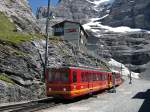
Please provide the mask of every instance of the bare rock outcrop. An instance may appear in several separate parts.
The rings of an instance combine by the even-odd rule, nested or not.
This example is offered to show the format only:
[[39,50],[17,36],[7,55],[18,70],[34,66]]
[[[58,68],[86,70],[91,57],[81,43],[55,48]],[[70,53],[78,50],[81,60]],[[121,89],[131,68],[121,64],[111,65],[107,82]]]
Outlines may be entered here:
[[[109,13],[111,6],[114,0],[109,0],[105,2],[102,1],[104,0],[60,0],[58,4],[54,7],[55,6],[51,6],[51,12],[52,12],[51,16],[56,17],[54,18],[55,19],[51,18],[50,26],[54,25],[55,24],[64,20],[69,20],[79,22],[82,24],[86,23],[92,18],[96,18],[101,17]],[[42,30],[43,33],[45,31],[45,27],[44,26],[46,22],[45,18],[47,17],[47,6],[42,6],[37,9],[36,16],[38,20],[38,24],[39,23]]]
[[[44,88],[45,88],[43,84],[40,80],[43,75],[44,60],[45,46],[45,41],[41,39],[42,40],[35,40],[31,42],[26,42],[19,44],[16,45],[10,44],[3,42],[0,43],[0,71],[0,75],[3,74],[7,75],[14,83],[12,84],[7,84],[7,82],[0,82],[0,91],[4,91],[5,92],[0,92],[0,96],[3,96],[0,98],[0,102],[19,101],[35,99],[44,97],[45,93]],[[48,61],[48,66],[51,67],[59,67],[65,65],[75,65],[92,66],[96,66],[101,64],[101,63],[100,59],[97,59],[92,55],[88,53],[80,53],[82,52],[75,50],[78,48],[76,48],[70,43],[58,40],[50,40],[49,46]],[[103,67],[108,67],[105,65],[103,65]],[[34,81],[37,79],[38,83]]]
[[143,0],[145,1],[141,0],[115,0],[114,4],[113,4],[111,9],[110,14],[108,17],[103,20],[103,24],[109,25],[114,27],[121,26],[128,26],[133,28],[137,28],[148,29],[150,30],[150,20],[149,22],[150,16],[150,1],[148,0]]
[[27,32],[39,32],[40,30],[35,17],[33,14],[31,9],[29,5],[27,0],[0,0],[0,11],[5,13],[6,16],[10,17],[11,21],[15,23],[17,28],[17,30]]

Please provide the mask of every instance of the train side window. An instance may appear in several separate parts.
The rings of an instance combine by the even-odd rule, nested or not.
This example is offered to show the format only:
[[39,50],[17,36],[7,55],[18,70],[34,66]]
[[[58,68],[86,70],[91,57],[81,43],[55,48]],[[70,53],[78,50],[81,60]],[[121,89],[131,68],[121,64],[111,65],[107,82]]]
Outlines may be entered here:
[[106,80],[106,74],[103,74],[103,80]]
[[107,75],[105,73],[105,81],[107,79]]
[[98,75],[98,80],[100,80],[100,74],[96,74]]
[[101,80],[103,80],[103,74],[101,74]]
[[96,75],[96,80],[98,81],[99,80],[98,75],[97,73]]
[[99,74],[97,74],[97,80],[101,80],[99,78]]
[[60,75],[63,76],[59,79],[65,82],[69,81],[68,80],[68,72],[64,72],[64,73]]
[[99,80],[102,80],[102,74],[99,74]]
[[104,80],[108,79],[106,77],[106,73],[104,76]]
[[91,73],[88,73],[88,81],[91,81],[92,80]]
[[88,81],[87,80],[87,76],[85,72],[84,73],[84,82]]
[[89,82],[93,80],[91,76],[91,73],[88,73],[88,80]]
[[49,71],[48,80],[48,81],[52,81],[53,75],[52,76],[53,72],[51,71]]
[[120,75],[118,74],[116,74],[116,78],[120,78]]
[[93,77],[92,73],[89,73],[89,81],[93,81]]
[[73,78],[73,82],[77,82],[77,73],[74,71],[72,74]]
[[90,73],[87,72],[87,80],[88,82],[91,81]]
[[93,81],[96,81],[97,80],[96,75],[94,72],[93,77]]
[[88,82],[89,81],[88,78],[89,80],[88,76],[89,77],[87,72],[86,71],[85,77],[85,81]]
[[118,74],[117,75],[116,73],[115,78],[118,78]]
[[84,82],[85,80],[85,76],[83,71],[81,74],[81,81]]
[[95,74],[94,73],[90,74],[92,75],[92,81],[95,81]]
[[103,77],[102,80],[105,80],[105,75],[103,73]]

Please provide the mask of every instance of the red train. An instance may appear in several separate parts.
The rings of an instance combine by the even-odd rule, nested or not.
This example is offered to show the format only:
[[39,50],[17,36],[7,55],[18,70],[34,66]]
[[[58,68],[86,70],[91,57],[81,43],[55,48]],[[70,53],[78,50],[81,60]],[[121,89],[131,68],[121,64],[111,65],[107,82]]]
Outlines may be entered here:
[[[104,89],[111,88],[112,86],[112,72],[108,72],[101,69],[92,68],[84,67],[62,67],[60,68],[53,68],[47,69],[46,76],[46,92],[47,96],[51,96],[56,97],[70,99],[79,96],[91,93]],[[119,73],[115,73],[115,85],[120,85],[122,81]]]

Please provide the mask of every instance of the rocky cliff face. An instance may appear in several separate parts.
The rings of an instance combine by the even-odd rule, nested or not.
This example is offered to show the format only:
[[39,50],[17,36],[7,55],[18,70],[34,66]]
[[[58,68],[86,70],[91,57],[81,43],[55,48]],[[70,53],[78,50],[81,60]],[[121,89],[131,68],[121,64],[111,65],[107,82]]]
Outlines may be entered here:
[[[4,41],[0,41],[0,103],[11,102],[22,101],[27,100],[31,100],[39,98],[44,97],[44,86],[42,85],[40,85],[40,80],[39,80],[43,70],[42,63],[39,56],[38,52],[34,45],[33,46],[31,42],[27,42],[16,44],[9,43]],[[36,76],[36,80],[35,78]]]
[[[56,7],[51,6],[52,16],[55,16],[55,19],[51,19],[51,21],[50,25],[53,25],[63,20],[71,20],[79,22],[83,24],[88,22],[91,18],[96,18],[101,17],[109,13],[111,6],[114,0],[60,0]],[[46,20],[45,21],[45,17],[47,17],[47,6],[42,6],[40,7],[39,7],[36,13],[37,18],[40,25],[42,29],[42,31],[45,31],[45,28],[44,28]]]
[[[1,81],[0,82],[0,103],[28,100],[31,100],[44,97],[45,95],[44,86],[41,82],[40,80],[43,75],[44,57],[45,45],[45,41],[41,39],[42,40],[35,40],[31,42],[24,42],[20,44],[15,44],[15,45],[4,42],[0,42],[0,80],[3,80]],[[48,63],[49,67],[59,67],[65,64],[65,65],[70,64],[74,65],[93,66],[98,66],[96,65],[102,66],[101,63],[100,59],[97,59],[90,54],[84,53],[82,53],[76,50],[78,48],[72,47],[71,43],[67,43],[56,39],[57,40],[50,40],[49,47],[49,52]],[[1,77],[7,77],[7,80],[1,79]],[[103,67],[107,67],[104,64]]]
[[[100,17],[108,13],[109,13],[110,9],[111,6],[114,0],[62,0],[55,6],[57,7],[52,7],[51,11],[52,11],[54,16],[59,17],[65,19],[67,19],[77,21],[83,23],[84,23],[89,19],[93,18]],[[45,7],[40,7],[37,11],[37,18],[42,18],[47,16],[47,13],[46,15],[47,8]]]
[[8,17],[10,17],[11,20],[16,24],[17,28],[18,31],[22,31],[35,32],[39,32],[40,30],[36,21],[36,18],[34,17],[30,7],[27,0],[0,0],[0,11],[5,13]]
[[148,0],[143,0],[145,1],[141,0],[116,0],[112,6],[111,11],[109,16],[103,20],[103,24],[104,24],[116,27],[117,26],[128,26],[133,28],[137,28],[148,29],[150,30],[150,20],[149,22],[150,16],[150,1]]
[[[36,62],[39,56],[36,50],[32,44],[31,41],[33,37],[30,33],[34,34],[40,31],[40,30],[36,21],[36,19],[33,15],[30,7],[28,4],[27,0],[0,0],[0,103],[12,102],[28,100],[40,98],[44,97],[44,87],[40,82],[38,79],[39,78],[42,71],[42,67],[41,66],[39,70],[36,65],[42,62],[40,61]],[[36,75],[36,80],[34,80]]]
[[[113,58],[118,61],[124,63],[128,68],[130,64],[130,69],[135,72],[141,73],[141,74],[149,69],[150,57],[150,48],[149,50],[150,42],[149,38],[150,34],[148,32],[144,31],[136,31],[132,29],[133,31],[130,31],[131,29],[128,29],[127,32],[122,32],[123,29],[124,31],[124,27],[113,28],[111,27],[100,25],[102,24],[96,21],[95,22],[93,21],[92,23],[84,25],[85,28],[89,28],[86,30],[89,32],[90,36],[88,40],[89,40],[89,43],[97,43],[97,47],[95,48],[89,47],[93,50],[98,49],[94,52],[98,52],[99,55],[103,57],[112,58]],[[118,32],[120,29],[120,33]]]

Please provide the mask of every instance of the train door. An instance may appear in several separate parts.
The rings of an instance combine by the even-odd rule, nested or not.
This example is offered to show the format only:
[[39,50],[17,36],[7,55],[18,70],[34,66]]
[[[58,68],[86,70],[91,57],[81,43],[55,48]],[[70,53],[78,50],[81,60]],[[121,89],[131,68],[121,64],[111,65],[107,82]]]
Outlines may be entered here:
[[111,88],[112,86],[112,76],[109,72],[108,77],[108,87]]
[[73,88],[73,92],[75,89],[76,91],[78,87],[77,86],[77,71],[76,70],[72,70],[72,78]]
[[93,85],[92,78],[92,74],[90,73],[88,73],[88,88],[91,90],[93,90]]

